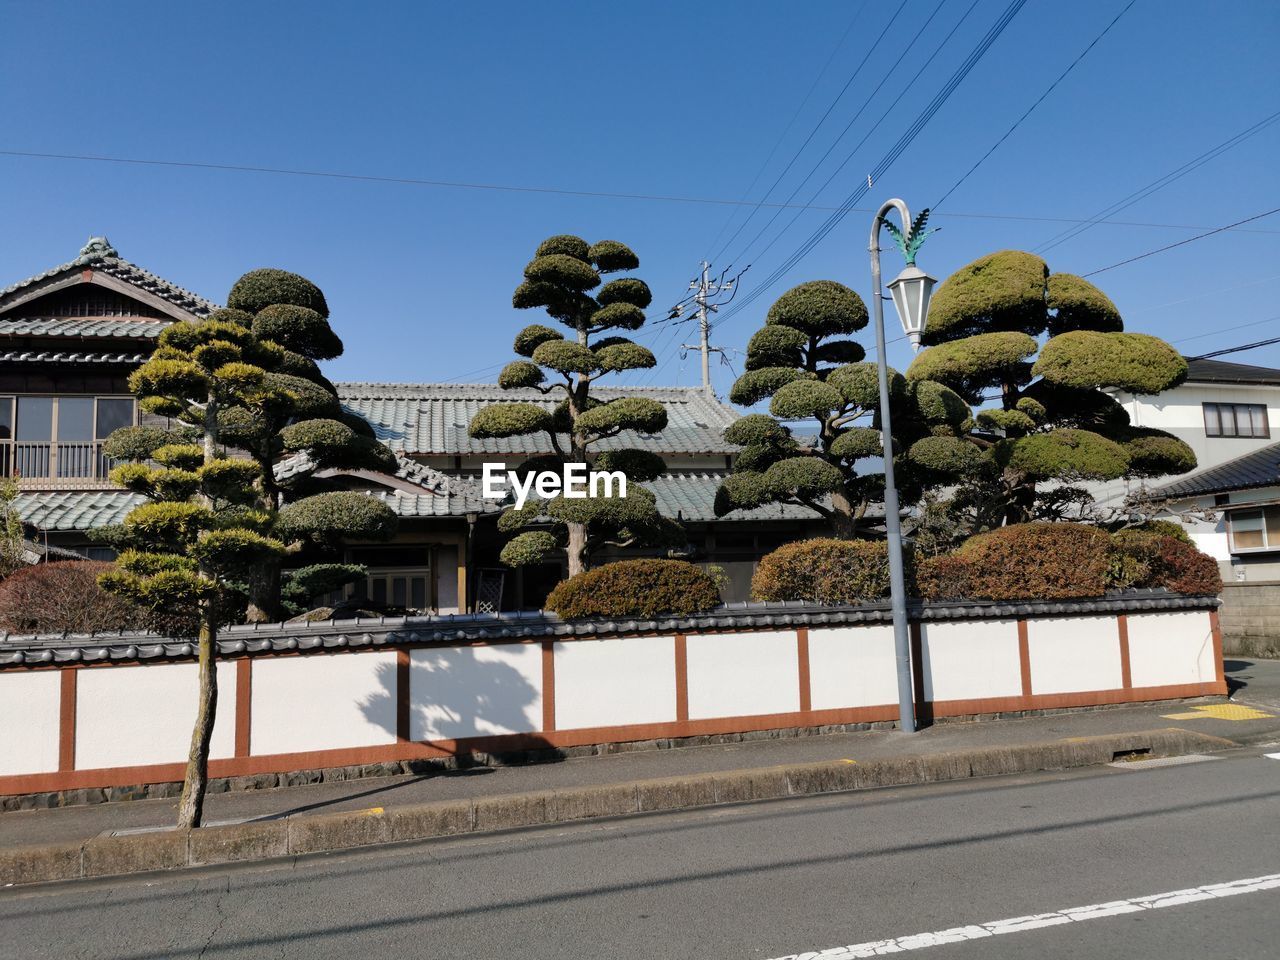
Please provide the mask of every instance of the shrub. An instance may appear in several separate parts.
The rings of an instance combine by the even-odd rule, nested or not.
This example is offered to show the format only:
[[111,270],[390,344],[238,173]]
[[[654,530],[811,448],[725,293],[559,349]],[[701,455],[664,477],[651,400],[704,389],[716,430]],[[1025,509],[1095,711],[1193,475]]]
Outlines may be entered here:
[[954,599],[958,598],[1000,600],[1063,599],[1102,596],[1109,585],[1111,539],[1099,528],[1079,524],[1035,522],[1008,526],[968,539],[955,554],[920,561],[916,576],[919,592],[927,599]]
[[713,578],[692,563],[671,560],[638,559],[615,562],[581,573],[558,584],[547,599],[546,607],[565,619],[626,616],[649,617],[661,614],[691,614],[711,609],[722,603]]
[[828,604],[847,604],[879,599],[888,595],[890,587],[886,545],[882,542],[814,539],[784,545],[761,559],[752,581],[752,595],[756,600],[775,601],[797,600]]
[[15,633],[57,633],[68,631],[77,633],[142,628],[145,624],[145,611],[128,600],[102,589],[97,582],[99,576],[116,568],[112,563],[89,561],[61,561],[25,567],[17,571],[0,583],[0,628]]
[[1218,564],[1213,558],[1197,550],[1181,528],[1182,537],[1166,534],[1163,522],[1154,521],[1151,529],[1129,529],[1120,531],[1112,535],[1115,552],[1129,560],[1135,572],[1129,583],[1116,583],[1118,587],[1164,588],[1174,592],[1192,595],[1216,595],[1221,591],[1222,582]]

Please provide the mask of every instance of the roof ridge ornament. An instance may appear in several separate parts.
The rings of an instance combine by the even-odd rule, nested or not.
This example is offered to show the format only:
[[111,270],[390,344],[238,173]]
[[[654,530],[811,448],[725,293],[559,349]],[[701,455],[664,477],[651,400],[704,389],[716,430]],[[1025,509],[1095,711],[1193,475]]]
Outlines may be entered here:
[[85,262],[112,257],[119,257],[118,252],[105,236],[91,236],[85,245],[80,251],[78,262]]

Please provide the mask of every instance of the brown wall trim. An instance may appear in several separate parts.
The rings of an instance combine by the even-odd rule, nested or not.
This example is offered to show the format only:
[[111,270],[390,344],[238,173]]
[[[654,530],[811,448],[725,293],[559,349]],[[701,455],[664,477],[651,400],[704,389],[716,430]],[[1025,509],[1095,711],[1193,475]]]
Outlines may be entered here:
[[245,658],[236,661],[236,686],[234,727],[234,752],[236,757],[248,757],[251,753],[252,681],[252,668],[250,659]]
[[676,717],[678,723],[687,723],[689,715],[688,698],[688,684],[687,643],[685,634],[679,633],[674,638],[675,675],[676,693]]
[[556,730],[555,711],[555,681],[554,650],[555,640],[543,640],[542,645],[542,725],[543,733]]
[[410,706],[411,660],[409,650],[397,650],[396,669],[396,722],[397,740],[402,743],[409,741],[411,735],[410,726]]
[[1221,695],[1226,692],[1224,683],[1207,683],[1069,693],[1033,695],[1029,697],[1007,697],[965,700],[941,701],[932,704],[933,713],[938,717],[961,716],[1018,711],[1097,706],[1130,702],[1139,702]]
[[1222,685],[1224,694],[1226,692],[1225,673],[1225,667],[1223,659],[1223,640],[1218,611],[1214,609],[1209,615],[1214,648],[1214,655],[1217,680]]
[[1122,688],[1126,690],[1132,689],[1131,661],[1130,656],[1127,616],[1120,613],[1117,618],[1122,677]]
[[75,762],[77,705],[77,687],[78,669],[62,669],[60,677],[59,744],[59,753],[58,768],[60,772],[74,770]]
[[807,713],[811,711],[811,694],[809,636],[808,628],[797,628],[797,655],[799,679],[799,705],[801,713]]
[[1021,687],[1022,696],[1026,698],[1032,696],[1032,686],[1031,665],[1029,647],[1028,627],[1026,619],[1018,619],[1017,624],[1017,631],[1019,650]]

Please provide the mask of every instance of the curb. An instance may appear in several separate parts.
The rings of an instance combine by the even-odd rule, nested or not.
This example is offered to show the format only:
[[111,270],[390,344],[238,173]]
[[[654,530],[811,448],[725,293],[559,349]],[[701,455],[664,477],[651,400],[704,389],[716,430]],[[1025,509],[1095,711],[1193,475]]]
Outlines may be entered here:
[[374,845],[479,833],[598,818],[692,809],[714,805],[1080,767],[1108,763],[1123,755],[1171,756],[1236,747],[1233,741],[1175,728],[854,763],[829,761],[429,803],[250,822],[192,830],[98,837],[85,841],[0,849],[0,887],[168,870],[336,851]]

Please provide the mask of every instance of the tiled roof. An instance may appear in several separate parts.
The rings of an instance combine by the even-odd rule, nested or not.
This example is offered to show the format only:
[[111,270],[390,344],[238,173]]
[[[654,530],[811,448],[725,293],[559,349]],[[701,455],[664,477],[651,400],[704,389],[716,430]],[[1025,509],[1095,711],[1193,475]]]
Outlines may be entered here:
[[[473,481],[463,477],[451,476],[397,454],[396,478],[421,487],[424,493],[417,494],[400,491],[376,491],[372,494],[387,503],[401,517],[463,516],[468,513],[498,512],[503,508],[497,501],[481,499],[479,486]],[[304,450],[278,462],[273,467],[278,482],[316,470],[316,465]]]
[[86,363],[113,363],[136,364],[143,362],[147,357],[148,353],[56,351],[13,350],[0,353],[0,362]]
[[[456,644],[477,641],[507,642],[543,637],[578,638],[629,635],[642,632],[670,634],[887,623],[892,619],[891,603],[884,601],[856,605],[826,606],[797,602],[731,603],[691,616],[662,616],[651,619],[622,617],[566,621],[541,611],[416,617],[384,617],[302,623],[254,624],[224,627],[218,634],[218,653],[224,656],[321,653],[332,650],[389,648],[425,643]],[[908,601],[912,619],[933,622],[1073,616],[1181,610],[1213,610],[1220,604],[1216,597],[1182,595],[1144,589],[1084,600],[994,602],[988,601]],[[0,666],[17,667],[71,663],[156,660],[190,661],[196,654],[196,643],[138,631],[32,636],[0,634]]]
[[804,520],[818,519],[820,515],[806,507],[784,504],[771,504],[748,510],[735,511],[721,518],[717,518],[714,511],[715,494],[728,474],[723,472],[665,474],[654,480],[643,484],[655,494],[659,513],[674,519],[678,516],[685,521],[696,522],[721,521]]
[[1154,490],[1154,495],[1161,499],[1169,499],[1248,489],[1280,484],[1280,443],[1276,443],[1164,485]]
[[145,318],[92,317],[62,317],[58,318],[0,318],[0,336],[85,337],[144,339],[154,339],[169,325],[171,321]]
[[15,499],[15,505],[23,522],[38,529],[53,531],[72,531],[92,529],[120,523],[131,509],[143,501],[142,495],[122,490],[78,491],[23,492]]
[[91,238],[76,259],[57,266],[0,290],[0,301],[11,294],[72,269],[87,267],[110,275],[161,298],[196,316],[205,316],[217,309],[218,305],[176,285],[120,257],[115,249],[103,238]]
[[1267,385],[1280,386],[1280,369],[1268,368],[1210,359],[1188,358],[1188,382],[1212,383]]
[[[373,426],[379,439],[394,449],[415,455],[537,454],[552,450],[544,434],[508,438],[478,440],[467,436],[468,425],[479,409],[492,403],[531,402],[551,411],[560,398],[531,389],[503,390],[495,385],[459,384],[338,383],[337,388],[345,409],[363,417]],[[591,391],[600,400],[639,396],[661,401],[668,410],[669,426],[659,434],[647,435],[628,431],[595,445],[598,450],[634,447],[660,453],[728,454],[737,450],[723,439],[723,430],[738,417],[728,405],[705,396],[699,388],[657,387],[603,387]]]

